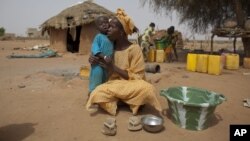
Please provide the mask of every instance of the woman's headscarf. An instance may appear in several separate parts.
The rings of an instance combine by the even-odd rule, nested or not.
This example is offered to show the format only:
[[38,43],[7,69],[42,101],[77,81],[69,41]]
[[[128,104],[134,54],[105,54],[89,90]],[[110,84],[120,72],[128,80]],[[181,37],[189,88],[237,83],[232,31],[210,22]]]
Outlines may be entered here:
[[123,9],[119,8],[118,7],[116,14],[116,16],[122,25],[124,29],[124,31],[125,31],[127,35],[131,35],[132,34],[135,27],[134,23],[131,18],[127,15]]

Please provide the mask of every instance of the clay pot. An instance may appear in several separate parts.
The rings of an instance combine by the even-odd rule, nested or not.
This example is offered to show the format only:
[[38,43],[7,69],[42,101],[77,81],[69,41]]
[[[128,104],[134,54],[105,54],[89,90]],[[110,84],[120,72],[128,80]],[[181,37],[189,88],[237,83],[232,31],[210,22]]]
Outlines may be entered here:
[[238,25],[237,24],[236,20],[231,19],[227,19],[226,21],[225,19],[224,26],[226,28],[234,28]]

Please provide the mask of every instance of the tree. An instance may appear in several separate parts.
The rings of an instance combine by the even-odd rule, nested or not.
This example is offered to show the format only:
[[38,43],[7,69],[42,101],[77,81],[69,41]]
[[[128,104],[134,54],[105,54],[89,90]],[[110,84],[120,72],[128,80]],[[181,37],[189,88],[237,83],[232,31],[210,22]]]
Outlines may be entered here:
[[[193,32],[200,33],[204,33],[208,30],[215,27],[219,27],[223,24],[226,19],[236,18],[239,27],[244,29],[245,22],[250,15],[250,0],[140,0],[140,2],[144,7],[146,3],[150,5],[149,6],[153,8],[154,12],[158,14],[164,14],[170,16],[173,11],[177,12],[177,14],[180,20],[180,24],[186,23],[190,28]],[[244,46],[245,56],[250,57],[250,38],[242,38],[243,46]]]
[[2,26],[0,29],[0,36],[3,36],[5,34],[5,30]]

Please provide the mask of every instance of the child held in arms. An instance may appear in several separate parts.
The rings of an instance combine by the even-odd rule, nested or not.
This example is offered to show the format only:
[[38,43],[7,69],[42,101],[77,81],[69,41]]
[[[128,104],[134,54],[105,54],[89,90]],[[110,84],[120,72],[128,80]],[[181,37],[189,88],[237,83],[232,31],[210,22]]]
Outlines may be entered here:
[[[105,16],[100,16],[96,18],[95,22],[96,26],[99,31],[99,32],[95,37],[92,44],[91,53],[95,56],[99,57],[99,59],[103,61],[110,62],[112,61],[113,49],[113,43],[108,39],[107,34],[109,26],[109,18]],[[107,81],[108,77],[108,73],[107,69],[104,68],[97,64],[91,64],[91,69],[89,83],[89,94],[99,85]]]

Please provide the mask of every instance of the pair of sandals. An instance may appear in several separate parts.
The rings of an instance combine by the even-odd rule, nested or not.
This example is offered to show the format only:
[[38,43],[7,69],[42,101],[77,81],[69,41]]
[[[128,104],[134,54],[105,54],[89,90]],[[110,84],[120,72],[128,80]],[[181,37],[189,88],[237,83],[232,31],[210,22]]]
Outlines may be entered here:
[[[103,130],[101,130],[104,135],[112,136],[116,135],[117,130],[116,119],[114,118],[109,117],[109,119],[108,117],[104,123],[104,125],[102,129]],[[141,118],[136,116],[133,116],[129,118],[129,121],[128,130],[133,131],[138,131],[142,129]]]

